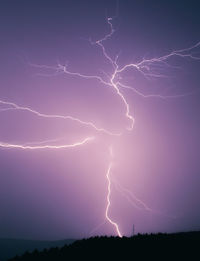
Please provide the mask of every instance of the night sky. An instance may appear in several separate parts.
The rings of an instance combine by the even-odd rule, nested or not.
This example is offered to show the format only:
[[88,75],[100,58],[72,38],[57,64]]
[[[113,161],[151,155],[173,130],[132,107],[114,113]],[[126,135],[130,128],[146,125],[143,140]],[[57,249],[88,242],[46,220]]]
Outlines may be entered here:
[[[8,103],[0,103],[0,172],[0,238],[48,239],[79,238],[95,235],[116,235],[116,228],[104,217],[107,203],[108,183],[106,175],[110,161],[112,161],[109,217],[118,224],[121,234],[127,236],[131,235],[133,224],[137,233],[189,231],[200,229],[200,85],[200,30],[199,1],[129,0],[64,0],[23,1],[4,0],[0,1],[0,100]],[[127,130],[130,124],[123,101],[114,88],[104,84],[96,79],[88,79],[64,73],[58,65],[63,65],[71,72],[77,72],[83,75],[98,76],[105,81],[109,81],[113,73],[113,66],[103,54],[102,49],[95,42],[105,37],[110,31],[108,20],[112,23],[115,33],[103,43],[107,53],[114,61],[118,54],[117,64],[121,68],[130,63],[138,63],[143,60],[162,57],[175,51],[195,47],[181,53],[186,57],[174,55],[162,62],[149,64],[140,71],[135,68],[129,68],[120,74],[116,80],[135,89],[120,89],[130,107],[130,113],[135,119],[133,130]],[[68,119],[41,117],[27,110],[15,109],[8,102],[37,111],[46,115],[69,115],[86,122],[91,122],[100,129],[105,129],[114,134],[123,133],[118,136],[95,130],[92,126]],[[5,144],[16,144],[26,146],[50,145],[57,146],[79,142],[88,137],[95,138],[80,147],[55,149],[51,148],[35,149],[5,148]],[[112,146],[112,155],[108,152]]]

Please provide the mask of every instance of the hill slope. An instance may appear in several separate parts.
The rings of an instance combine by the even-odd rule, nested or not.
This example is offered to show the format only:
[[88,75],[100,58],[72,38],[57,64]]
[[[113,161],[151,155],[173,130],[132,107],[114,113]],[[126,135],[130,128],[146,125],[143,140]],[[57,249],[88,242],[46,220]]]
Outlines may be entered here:
[[136,260],[147,260],[147,258],[151,260],[163,260],[166,258],[170,260],[178,259],[182,257],[189,258],[186,260],[193,260],[192,258],[196,253],[196,260],[199,260],[199,253],[198,248],[200,240],[200,232],[186,232],[188,233],[165,234],[138,235],[130,238],[122,237],[124,238],[112,237],[97,237],[75,241],[73,244],[59,248],[51,248],[50,250],[41,252],[36,251],[32,253],[26,253],[21,257],[17,257],[11,260],[25,261],[56,260],[56,261],[63,260],[91,260],[102,259],[106,260],[110,259],[112,260],[117,258],[117,261],[120,257],[123,260],[132,258]]
[[32,251],[36,249],[41,250],[45,249],[43,248],[60,247],[71,243],[75,240],[70,240],[50,241],[43,241],[31,240],[11,239],[0,239],[0,261],[4,261],[17,255],[21,255],[25,252],[28,251]]

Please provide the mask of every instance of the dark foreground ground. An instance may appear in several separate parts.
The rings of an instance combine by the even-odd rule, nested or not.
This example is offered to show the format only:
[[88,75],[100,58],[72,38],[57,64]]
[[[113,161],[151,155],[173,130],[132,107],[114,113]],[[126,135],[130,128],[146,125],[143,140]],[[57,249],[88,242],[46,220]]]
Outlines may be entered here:
[[67,244],[69,244],[75,241],[76,240],[70,239],[66,240],[52,241],[32,240],[12,239],[0,239],[0,261],[5,261],[9,259],[7,258],[11,258],[17,255],[21,255],[25,253],[24,252],[28,251],[31,252],[37,249],[40,251],[41,251],[46,248],[59,247],[61,247]]
[[80,240],[76,241],[70,245],[59,248],[58,247],[47,250],[43,250],[42,252],[35,251],[31,253],[26,253],[20,257],[16,257],[9,260],[26,261],[55,260],[53,261],[68,260],[118,260],[167,260],[200,260],[200,232],[186,232],[188,233],[165,234],[137,235],[130,238],[122,237],[124,238],[112,237],[98,237]]

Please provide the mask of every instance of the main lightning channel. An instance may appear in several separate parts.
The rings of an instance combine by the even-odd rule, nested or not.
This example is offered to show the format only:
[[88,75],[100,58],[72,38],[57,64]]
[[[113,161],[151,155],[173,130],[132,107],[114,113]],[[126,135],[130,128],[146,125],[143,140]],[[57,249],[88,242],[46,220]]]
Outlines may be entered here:
[[[94,43],[101,48],[103,55],[107,61],[111,64],[114,70],[110,77],[110,81],[111,87],[115,90],[117,94],[121,99],[125,106],[125,116],[130,122],[130,126],[126,129],[132,132],[135,120],[133,116],[130,112],[130,106],[122,92],[120,91],[120,87],[130,89],[132,88],[122,83],[119,79],[121,79],[120,74],[127,70],[129,68],[133,68],[142,74],[145,78],[152,77],[161,78],[166,76],[159,73],[150,72],[152,65],[157,65],[171,67],[167,62],[168,59],[175,56],[182,58],[188,58],[194,60],[200,60],[200,57],[186,52],[192,51],[196,48],[200,46],[200,42],[188,48],[177,50],[165,55],[158,58],[144,59],[137,63],[133,63],[127,64],[120,69],[117,62],[118,56],[114,59],[111,58],[107,52],[103,43],[105,41],[112,37],[115,31],[112,24],[112,18],[107,18],[107,22],[110,28],[110,32],[101,39]],[[110,175],[113,164],[111,160],[107,171],[106,176],[108,182],[107,205],[105,214],[108,221],[115,227],[117,234],[121,237],[122,235],[119,229],[119,225],[110,218],[108,214],[111,203],[110,201],[111,189],[111,182]],[[128,190],[117,184],[118,189],[125,195],[130,202],[132,204],[140,209],[144,209],[148,211],[154,211],[150,208],[142,201],[139,199]],[[161,95],[145,95],[138,91],[134,88],[131,89],[137,93],[137,94],[143,97],[149,97],[168,98]],[[110,151],[111,159],[113,156],[113,152],[111,148]],[[175,96],[169,96],[170,98]]]
[[110,199],[111,193],[111,182],[110,177],[111,169],[113,164],[114,163],[110,162],[107,170],[106,176],[108,184],[107,202],[107,204],[105,214],[106,218],[110,224],[114,226],[116,230],[118,236],[121,237],[122,237],[122,235],[119,229],[119,225],[115,222],[109,217],[109,210],[111,203]]

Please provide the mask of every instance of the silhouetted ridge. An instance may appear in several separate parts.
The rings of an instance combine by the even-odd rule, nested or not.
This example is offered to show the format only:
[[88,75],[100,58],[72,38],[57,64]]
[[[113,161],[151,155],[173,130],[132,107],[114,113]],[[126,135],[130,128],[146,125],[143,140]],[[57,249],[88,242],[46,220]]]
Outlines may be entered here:
[[192,260],[191,257],[196,255],[198,261],[199,253],[198,249],[200,240],[200,232],[186,232],[188,233],[166,234],[160,234],[141,235],[139,234],[130,238],[122,237],[124,238],[114,237],[97,237],[75,241],[73,244],[58,248],[53,248],[39,252],[36,250],[31,253],[26,253],[20,257],[15,257],[9,261],[29,261],[52,260],[56,261],[65,260],[80,260],[78,259],[87,260],[97,260],[102,259],[102,260],[123,258],[122,260],[128,259],[143,260],[154,260],[152,259],[163,260],[166,258],[169,260],[180,260],[181,257],[188,258],[187,260]]

